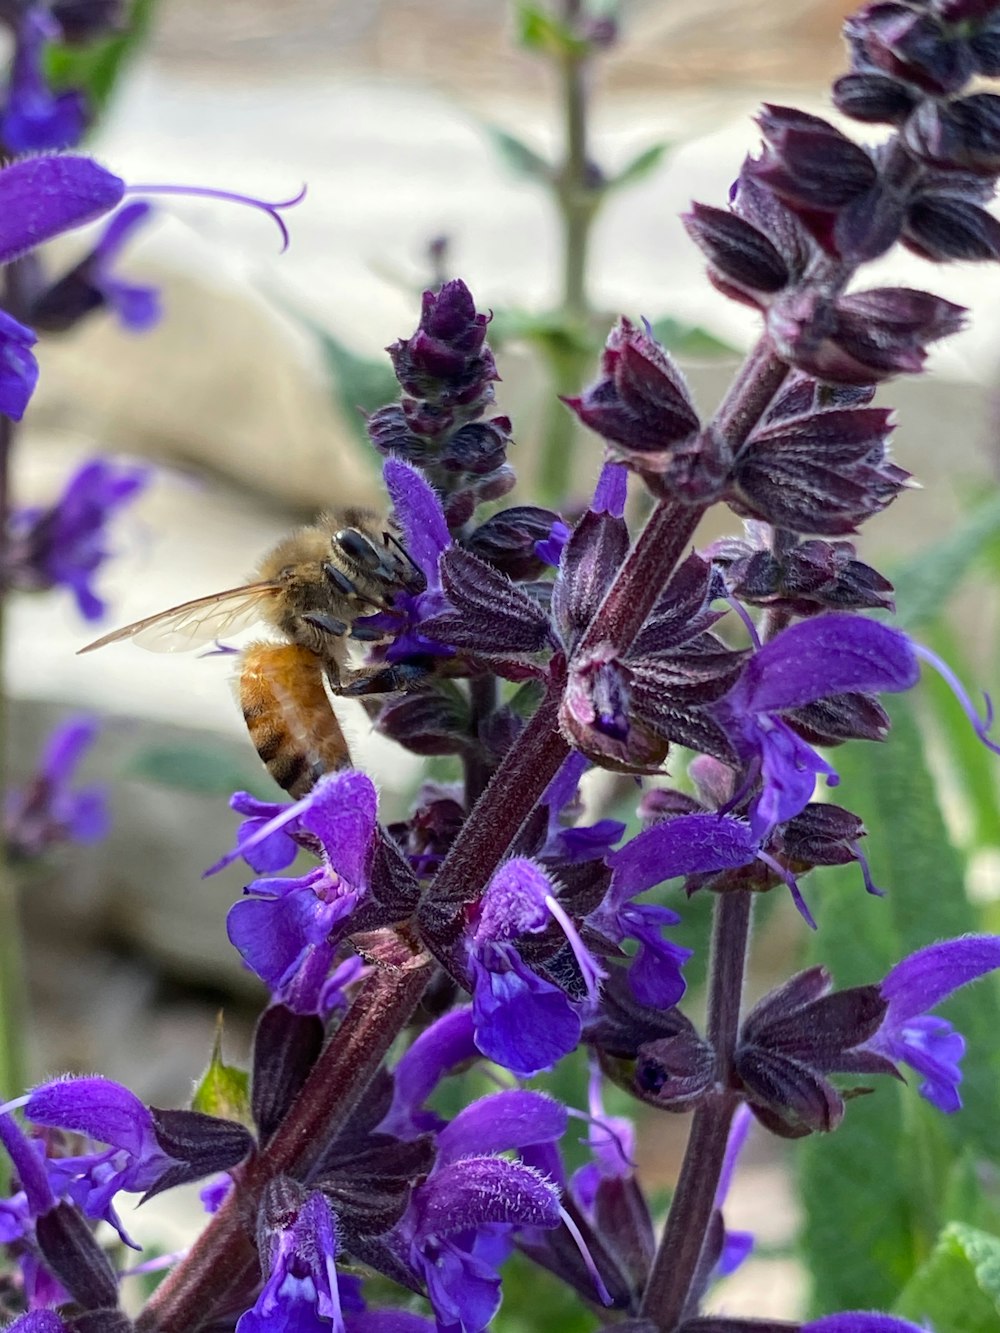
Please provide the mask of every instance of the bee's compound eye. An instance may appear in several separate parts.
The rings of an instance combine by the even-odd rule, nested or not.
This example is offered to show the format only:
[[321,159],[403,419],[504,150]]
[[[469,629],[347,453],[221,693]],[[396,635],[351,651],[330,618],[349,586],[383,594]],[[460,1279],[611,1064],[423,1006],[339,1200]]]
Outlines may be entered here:
[[361,531],[349,528],[336,532],[333,537],[333,541],[343,553],[362,567],[371,570],[378,569],[382,562],[381,554],[368,538]]

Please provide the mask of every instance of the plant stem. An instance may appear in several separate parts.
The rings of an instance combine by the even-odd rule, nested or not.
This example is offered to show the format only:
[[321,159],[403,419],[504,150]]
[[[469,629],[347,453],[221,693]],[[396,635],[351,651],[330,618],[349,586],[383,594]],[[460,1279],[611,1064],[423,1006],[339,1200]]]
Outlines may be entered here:
[[[539,494],[543,503],[557,505],[565,500],[573,481],[573,456],[578,427],[575,418],[559,401],[557,395],[577,391],[586,372],[593,352],[587,284],[590,234],[603,194],[591,178],[588,148],[587,66],[591,55],[570,49],[560,55],[559,62],[565,145],[563,161],[555,174],[553,194],[561,223],[563,270],[558,325],[545,345],[546,358],[553,387],[539,467]],[[570,30],[579,22],[581,0],[563,0],[561,17]]]
[[438,903],[448,900],[470,901],[477,897],[514,840],[527,817],[570,751],[558,728],[558,714],[565,678],[565,664],[554,663],[548,691],[520,737],[506,754],[474,808],[440,868],[429,890],[429,899]]
[[[557,196],[563,223],[563,308],[565,313],[584,322],[589,312],[586,288],[587,266],[590,232],[599,197],[588,178],[586,55],[567,50],[560,59],[565,133],[565,157],[559,180]],[[580,16],[581,0],[563,0],[564,19],[568,27],[574,25]]]
[[[6,840],[0,829],[0,1098],[9,1098],[21,1093],[28,1082],[25,1033],[28,1010],[17,880],[7,852]],[[0,569],[0,793],[7,790],[10,747],[6,693],[5,650],[5,625],[6,573]],[[10,500],[10,467],[15,434],[14,422],[0,414],[0,544],[5,547],[8,539]],[[4,281],[4,305],[10,297],[13,279],[9,268]]]
[[738,1034],[741,998],[753,895],[745,890],[719,893],[715,901],[710,964],[708,1034],[716,1053],[716,1086],[714,1095],[695,1111],[678,1183],[643,1298],[640,1315],[652,1321],[662,1333],[672,1333],[688,1310],[701,1269],[702,1254],[713,1212],[733,1115],[739,1100],[726,1089]]
[[472,677],[469,684],[470,726],[471,749],[463,758],[465,797],[467,808],[471,809],[487,786],[493,771],[493,766],[486,748],[480,742],[480,736],[483,725],[496,709],[498,700],[497,678],[491,674],[484,673]]
[[184,1258],[154,1293],[136,1325],[142,1332],[191,1333],[208,1323],[244,1285],[258,1263],[252,1241],[258,1201],[267,1182],[283,1172],[300,1177],[308,1171],[313,1156],[331,1142],[359,1103],[396,1038],[415,1010],[433,970],[427,958],[410,954],[396,966],[377,967],[360,988],[340,1028],[320,1056],[286,1118],[264,1152],[248,1162],[227,1199]]

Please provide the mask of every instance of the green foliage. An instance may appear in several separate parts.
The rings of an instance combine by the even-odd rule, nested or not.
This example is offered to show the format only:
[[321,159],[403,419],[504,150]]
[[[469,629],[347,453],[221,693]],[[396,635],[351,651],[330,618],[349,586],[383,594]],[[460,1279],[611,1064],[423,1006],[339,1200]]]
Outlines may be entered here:
[[211,1060],[195,1089],[190,1109],[253,1127],[249,1090],[249,1076],[246,1070],[225,1063],[222,1054],[222,1027],[221,1017],[217,1027]]
[[945,1228],[933,1252],[914,1274],[899,1297],[893,1312],[920,1324],[935,1328],[936,1333],[995,1333],[1000,1323],[1000,1240],[996,1236],[960,1223],[953,1223]]
[[129,61],[137,54],[148,34],[157,0],[134,0],[126,31],[80,47],[56,44],[47,49],[45,62],[47,79],[57,88],[76,88],[84,91],[94,118],[98,120],[105,110]]
[[[962,1116],[949,1120],[918,1098],[914,1087],[899,1087],[879,1078],[875,1095],[851,1101],[844,1124],[828,1140],[815,1136],[798,1145],[797,1154],[805,1212],[804,1250],[815,1281],[816,1310],[887,1308],[929,1254],[936,1235],[949,1219],[942,1210],[957,1163],[967,1151],[986,1158],[997,1155],[996,1116],[1000,1098],[1000,1062],[994,1038],[1000,1024],[1000,1004],[994,982],[989,978],[953,998],[941,1010],[965,1033],[974,1056],[966,1062]],[[812,961],[827,964],[840,987],[878,981],[900,958],[937,939],[976,930],[980,923],[963,890],[964,864],[948,837],[910,701],[902,697],[892,701],[893,730],[887,746],[848,746],[835,752],[842,783],[837,795],[876,832],[869,849],[875,882],[887,892],[884,899],[865,898],[856,866],[818,872],[808,880],[807,893],[819,924]]]
[[665,316],[652,322],[651,327],[654,337],[671,353],[681,358],[698,359],[715,359],[721,357],[738,355],[736,349],[697,325],[688,325]]
[[911,630],[937,620],[959,583],[977,563],[992,555],[994,563],[1000,550],[1000,495],[994,495],[974,510],[959,528],[942,541],[910,559],[905,566],[893,571],[898,613],[895,622]]
[[588,50],[588,43],[583,39],[575,36],[568,25],[560,21],[542,5],[538,5],[522,0],[515,9],[516,38],[519,44],[529,51],[559,59],[585,56]]
[[537,1333],[541,1330],[550,1330],[554,1333],[590,1333],[603,1323],[573,1289],[551,1276],[520,1254],[515,1254],[503,1267],[503,1306],[490,1327],[497,1333]]
[[257,770],[249,770],[234,762],[228,754],[200,744],[154,745],[139,752],[125,770],[125,777],[136,778],[188,792],[228,798],[234,790],[245,790],[265,800],[277,798],[276,787]]
[[308,321],[302,321],[308,324],[320,345],[334,398],[352,432],[358,440],[366,445],[365,456],[378,464],[378,457],[368,445],[364,415],[396,400],[400,392],[388,356],[373,360],[359,355],[338,339],[328,330]]
[[506,168],[517,176],[543,182],[552,182],[552,168],[550,163],[521,140],[501,127],[489,122],[481,122],[482,128]]
[[618,172],[607,180],[604,190],[615,190],[631,186],[651,175],[660,164],[671,146],[670,141],[661,141],[653,144],[642,150]]

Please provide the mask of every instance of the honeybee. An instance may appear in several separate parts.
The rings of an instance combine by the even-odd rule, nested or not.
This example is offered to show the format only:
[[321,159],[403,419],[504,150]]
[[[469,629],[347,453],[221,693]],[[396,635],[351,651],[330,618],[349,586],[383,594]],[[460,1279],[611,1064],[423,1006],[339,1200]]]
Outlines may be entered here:
[[184,603],[109,633],[79,651],[84,654],[126,638],[156,652],[191,649],[260,621],[279,633],[285,642],[255,642],[243,651],[239,687],[239,701],[253,743],[272,777],[296,799],[305,794],[322,774],[350,764],[350,753],[323,682],[336,693],[371,694],[406,689],[413,676],[406,668],[389,666],[350,672],[348,665],[349,640],[375,642],[386,638],[384,629],[356,622],[390,608],[398,591],[420,592],[426,583],[419,567],[373,512],[352,508],[323,516],[316,524],[293,531],[261,560],[256,581]]

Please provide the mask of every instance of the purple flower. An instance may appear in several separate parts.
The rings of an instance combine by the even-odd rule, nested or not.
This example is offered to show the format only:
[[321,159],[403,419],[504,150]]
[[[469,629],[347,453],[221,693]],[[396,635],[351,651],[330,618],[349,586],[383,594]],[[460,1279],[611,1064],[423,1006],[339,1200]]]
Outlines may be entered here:
[[907,1320],[894,1316],[877,1312],[840,1312],[801,1325],[800,1333],[928,1333],[927,1329],[916,1325]]
[[250,896],[232,906],[227,918],[228,936],[249,967],[268,984],[274,999],[303,1014],[318,1012],[339,942],[349,929],[351,915],[367,893],[369,854],[376,825],[377,797],[371,781],[359,772],[339,772],[323,776],[308,795],[260,826],[208,872],[212,873],[241,855],[250,860],[263,847],[270,864],[277,865],[288,848],[276,838],[292,826],[316,840],[321,848],[321,864],[301,877],[260,878],[245,890]]
[[451,649],[424,636],[420,630],[421,623],[444,610],[447,604],[442,591],[440,558],[453,544],[441,503],[436,492],[418,469],[396,457],[389,457],[383,467],[383,476],[393,508],[394,519],[402,534],[402,544],[426,581],[426,588],[419,593],[397,592],[392,611],[366,618],[360,623],[392,634],[393,640],[386,653],[387,660],[395,663],[415,654],[451,654]]
[[453,1009],[428,1027],[414,1040],[393,1070],[393,1099],[389,1110],[379,1126],[379,1131],[406,1140],[414,1139],[423,1133],[440,1129],[446,1122],[436,1113],[422,1108],[437,1085],[449,1071],[477,1057],[479,1052],[474,1039],[475,1030],[471,1007],[466,1006]]
[[43,65],[45,43],[58,40],[61,34],[59,25],[45,7],[33,3],[25,11],[18,28],[7,101],[0,123],[0,135],[6,148],[14,153],[66,148],[78,143],[85,129],[86,113],[85,99],[79,91],[72,90],[56,93],[48,86]]
[[105,603],[93,589],[94,575],[109,555],[106,527],[112,516],[141,492],[148,482],[151,471],[146,467],[120,465],[98,458],[84,464],[70,480],[61,498],[50,508],[35,507],[16,510],[11,517],[11,580],[15,586],[34,591],[63,585],[71,591],[85,620],[96,620],[105,612]]
[[927,1012],[961,987],[1000,967],[1000,936],[968,936],[935,943],[904,959],[889,972],[879,987],[888,1007],[880,1027],[865,1047],[898,1063],[907,1064],[924,1078],[918,1092],[944,1113],[954,1113],[963,1105],[957,1089],[962,1077],[960,1064],[965,1048],[965,1040],[948,1021]]
[[396,1229],[394,1240],[413,1270],[425,1284],[442,1333],[477,1333],[487,1325],[500,1305],[499,1265],[509,1253],[511,1233],[517,1228],[553,1228],[560,1222],[559,1191],[540,1172],[522,1163],[484,1154],[556,1142],[566,1130],[566,1109],[543,1093],[509,1090],[481,1099],[464,1109],[438,1136],[439,1153],[434,1171],[413,1193],[407,1213]]
[[101,840],[106,834],[109,823],[105,788],[91,787],[72,792],[70,786],[75,770],[98,732],[97,723],[91,719],[81,717],[69,720],[54,731],[47,744],[39,771],[26,787],[8,794],[4,822],[8,846],[15,855],[26,857],[39,855],[56,843],[69,840],[85,843]]
[[[744,1103],[737,1110],[731,1126],[721,1173],[716,1191],[714,1207],[721,1212],[730,1189],[738,1160],[747,1139],[752,1122],[752,1114]],[[727,1230],[724,1233],[722,1253],[716,1264],[714,1276],[720,1278],[730,1275],[742,1265],[752,1252],[755,1241],[752,1233]]]
[[763,780],[763,789],[750,811],[751,826],[759,836],[801,812],[812,796],[817,775],[825,773],[830,786],[837,781],[834,770],[779,717],[780,712],[800,708],[825,697],[848,692],[902,691],[913,687],[919,676],[918,658],[910,641],[901,631],[858,616],[831,614],[796,623],[759,649],[748,659],[739,680],[716,707],[716,716],[745,763],[757,769]]
[[36,328],[46,332],[61,332],[73,326],[90,313],[106,308],[114,313],[123,327],[132,332],[144,332],[157,322],[162,312],[157,288],[128,282],[115,274],[114,266],[122,250],[134,231],[146,221],[151,212],[151,204],[134,201],[112,215],[94,249],[58,281],[41,293],[32,303],[29,317]]
[[94,220],[111,211],[119,204],[125,193],[125,182],[86,156],[60,155],[24,159],[0,168],[0,263],[5,263],[59,235]]
[[0,310],[0,412],[15,421],[21,420],[37,383],[39,371],[37,361],[31,349],[37,341],[35,334],[4,311]]
[[478,904],[467,943],[476,1044],[483,1054],[524,1078],[549,1068],[576,1047],[581,1031],[580,1007],[557,985],[527,965],[518,950],[516,941],[524,935],[538,935],[556,921],[569,942],[590,1000],[595,1000],[602,971],[583,944],[572,922],[556,900],[556,886],[540,864],[519,856],[501,864]]
[[[298,1333],[345,1333],[335,1262],[337,1250],[336,1221],[329,1204],[321,1193],[314,1191],[296,1209],[292,1198],[274,1199],[271,1209],[264,1205],[265,1220],[262,1228],[261,1258],[266,1280],[254,1307],[242,1315],[237,1325],[237,1333],[277,1333],[281,1330]],[[289,1182],[282,1193],[291,1194],[296,1188]],[[269,1211],[275,1214],[271,1220],[266,1216]]]
[[147,1192],[178,1165],[160,1146],[151,1112],[127,1088],[100,1077],[66,1078],[42,1085],[31,1092],[24,1107],[25,1116],[34,1123],[80,1133],[109,1146],[105,1151],[49,1160],[46,1164],[52,1190],[56,1195],[69,1197],[88,1217],[105,1219],[116,1229],[126,1244],[132,1244],[124,1232],[112,1202],[119,1191]]
[[594,1062],[591,1067],[588,1089],[589,1111],[591,1122],[586,1144],[593,1159],[574,1172],[570,1182],[572,1193],[587,1215],[593,1218],[594,1205],[601,1182],[605,1180],[627,1180],[633,1176],[635,1169],[635,1127],[631,1120],[623,1116],[612,1116],[605,1112],[602,1095],[602,1074]]
[[609,335],[601,362],[601,377],[580,396],[563,399],[586,425],[610,443],[622,460],[641,470],[662,471],[668,464],[672,449],[698,431],[699,422],[683,377],[664,348],[655,339],[647,323],[643,331],[622,317]]
[[230,798],[230,808],[246,816],[237,833],[237,852],[257,873],[268,873],[287,868],[295,860],[300,846],[291,834],[298,826],[296,821],[286,822],[280,819],[291,807],[289,803],[264,801],[244,792],[237,792]]
[[679,924],[680,916],[664,906],[632,903],[633,897],[675,876],[715,872],[750,864],[759,856],[760,842],[746,821],[708,813],[680,815],[654,825],[605,858],[615,874],[603,903],[589,916],[587,924],[616,942],[632,937],[640,946],[629,972],[630,987],[641,1004],[664,1010],[676,1005],[686,990],[681,968],[692,952],[661,937],[662,927]]
[[5,1328],[5,1333],[68,1333],[67,1326],[53,1310],[37,1309],[20,1316]]

